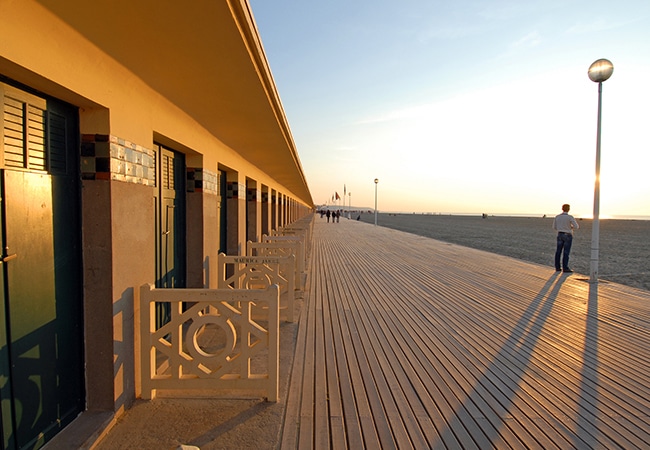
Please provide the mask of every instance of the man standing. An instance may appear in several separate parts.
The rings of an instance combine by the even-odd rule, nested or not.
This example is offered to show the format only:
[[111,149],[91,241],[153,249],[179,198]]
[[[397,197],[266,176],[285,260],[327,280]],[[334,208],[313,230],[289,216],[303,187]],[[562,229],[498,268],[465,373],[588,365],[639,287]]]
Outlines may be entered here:
[[[562,205],[562,213],[556,216],[553,222],[553,229],[557,231],[557,246],[555,256],[555,265],[556,271],[573,272],[569,267],[569,257],[572,244],[573,235],[573,231],[579,229],[579,225],[578,224],[572,215],[568,214],[570,207],[569,203]],[[560,264],[560,259],[562,255],[562,267]]]

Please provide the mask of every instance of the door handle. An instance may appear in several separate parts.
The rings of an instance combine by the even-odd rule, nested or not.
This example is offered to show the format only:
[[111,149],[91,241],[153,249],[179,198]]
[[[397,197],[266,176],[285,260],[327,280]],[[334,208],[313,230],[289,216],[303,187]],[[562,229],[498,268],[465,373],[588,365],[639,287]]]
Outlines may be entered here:
[[17,254],[15,252],[14,254],[3,256],[0,262],[7,262],[16,258],[17,258]]

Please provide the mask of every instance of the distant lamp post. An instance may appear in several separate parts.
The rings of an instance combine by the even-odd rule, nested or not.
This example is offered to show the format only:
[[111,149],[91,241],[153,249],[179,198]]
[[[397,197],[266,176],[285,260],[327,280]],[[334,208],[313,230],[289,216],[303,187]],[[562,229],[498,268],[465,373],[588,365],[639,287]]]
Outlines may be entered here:
[[347,203],[349,203],[348,207],[349,207],[348,215],[348,219],[352,218],[351,217],[351,192],[348,192],[349,202]]
[[377,192],[378,178],[376,178],[374,179],[375,187],[375,217],[374,224],[376,227],[377,223]]
[[591,248],[590,271],[589,283],[598,283],[599,240],[600,177],[601,132],[602,92],[602,83],[610,78],[613,73],[614,68],[612,63],[606,59],[600,59],[591,64],[588,71],[589,80],[598,83],[598,101],[597,134],[596,159],[593,216],[592,237]]

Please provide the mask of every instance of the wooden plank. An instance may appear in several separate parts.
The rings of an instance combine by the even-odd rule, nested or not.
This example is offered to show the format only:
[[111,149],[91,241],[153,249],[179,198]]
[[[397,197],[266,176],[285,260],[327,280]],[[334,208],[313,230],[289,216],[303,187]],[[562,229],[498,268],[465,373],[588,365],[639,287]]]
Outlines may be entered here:
[[315,338],[314,334],[316,317],[316,307],[313,302],[308,302],[308,313],[305,318],[307,323],[306,343],[305,348],[304,365],[300,382],[301,390],[300,416],[298,440],[298,448],[312,448],[314,444],[314,392],[315,388],[314,383],[315,360],[314,356],[315,346]]
[[314,349],[315,361],[314,367],[315,373],[315,401],[314,408],[315,412],[314,417],[315,448],[330,448],[330,425],[329,420],[330,416],[329,405],[330,396],[334,396],[334,393],[329,390],[329,384],[328,369],[326,361],[324,313],[326,309],[323,305],[323,296],[317,295],[312,301],[316,306],[315,310],[316,314],[314,327],[315,341],[315,351]]
[[[327,373],[327,396],[329,403],[329,414],[331,438],[331,448],[347,448],[347,434],[343,404],[342,388],[350,383],[346,370],[339,374],[337,362],[338,359],[345,360],[344,355],[340,355],[338,351],[343,349],[336,309],[332,310],[332,303],[328,296],[322,296],[323,307],[322,311],[323,317],[323,328],[326,360],[325,365]],[[362,439],[358,425],[358,420],[350,434],[354,442],[350,445],[362,447]],[[325,272],[321,272],[317,278],[321,282],[319,292],[327,292],[323,288],[328,281],[322,276]],[[356,414],[351,414],[352,418],[356,418]],[[350,399],[352,394],[347,393]],[[353,406],[348,403],[348,408]]]
[[[336,338],[337,360],[337,367],[341,384],[340,388],[345,414],[344,420],[348,436],[348,448],[363,448],[364,444],[368,448],[378,448],[380,444],[380,439],[373,420],[371,407],[367,396],[364,390],[359,388],[363,384],[355,348],[353,344],[354,340],[358,340],[359,336],[353,334],[347,323],[346,311],[350,311],[339,301],[330,301],[330,309],[337,313],[331,315],[335,322],[332,327],[337,329]],[[323,285],[323,291],[327,293],[327,297],[333,300],[341,297],[339,292],[334,290],[332,283],[328,282]],[[328,271],[327,276],[329,281],[331,273]]]
[[[408,433],[412,444],[416,448],[428,448],[441,437],[436,431],[432,421],[429,417],[420,397],[424,392],[418,392],[414,386],[418,381],[415,373],[409,373],[408,367],[394,362],[402,358],[401,351],[395,351],[396,344],[392,337],[383,333],[380,317],[366,315],[360,319],[370,326],[367,331],[368,339],[372,345],[372,349],[379,359],[381,371],[387,375],[390,382],[389,390],[383,396],[392,395]],[[354,299],[360,306],[360,313],[364,310],[364,302],[358,297]]]
[[342,296],[342,300],[348,300],[345,304],[349,309],[349,321],[348,326],[352,326],[359,333],[359,338],[356,342],[358,351],[357,356],[361,355],[359,363],[363,366],[364,387],[372,393],[371,404],[374,409],[373,413],[381,444],[386,449],[388,445],[402,448],[410,443],[409,437],[388,384],[386,377],[387,373],[381,370],[378,355],[372,351],[372,343],[373,337],[368,335],[364,320],[360,317],[359,312],[351,297]]

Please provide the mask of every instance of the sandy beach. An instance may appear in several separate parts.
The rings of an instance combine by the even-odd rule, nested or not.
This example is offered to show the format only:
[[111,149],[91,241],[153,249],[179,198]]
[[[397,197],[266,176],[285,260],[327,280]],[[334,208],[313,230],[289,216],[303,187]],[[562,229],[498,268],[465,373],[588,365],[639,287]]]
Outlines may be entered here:
[[[513,217],[491,216],[483,219],[480,215],[472,216],[410,214],[383,214],[378,214],[378,225],[416,234],[447,242],[487,251],[535,263],[549,266],[549,270],[554,270],[555,237],[556,233],[552,229],[553,218]],[[608,219],[600,221],[599,260],[599,279],[627,285],[650,291],[650,221],[638,220],[616,220]],[[592,220],[577,220],[581,228],[575,234],[571,255],[570,263],[577,276],[588,276],[590,269],[592,226]],[[361,220],[368,223],[374,223],[374,214],[361,214]]]

